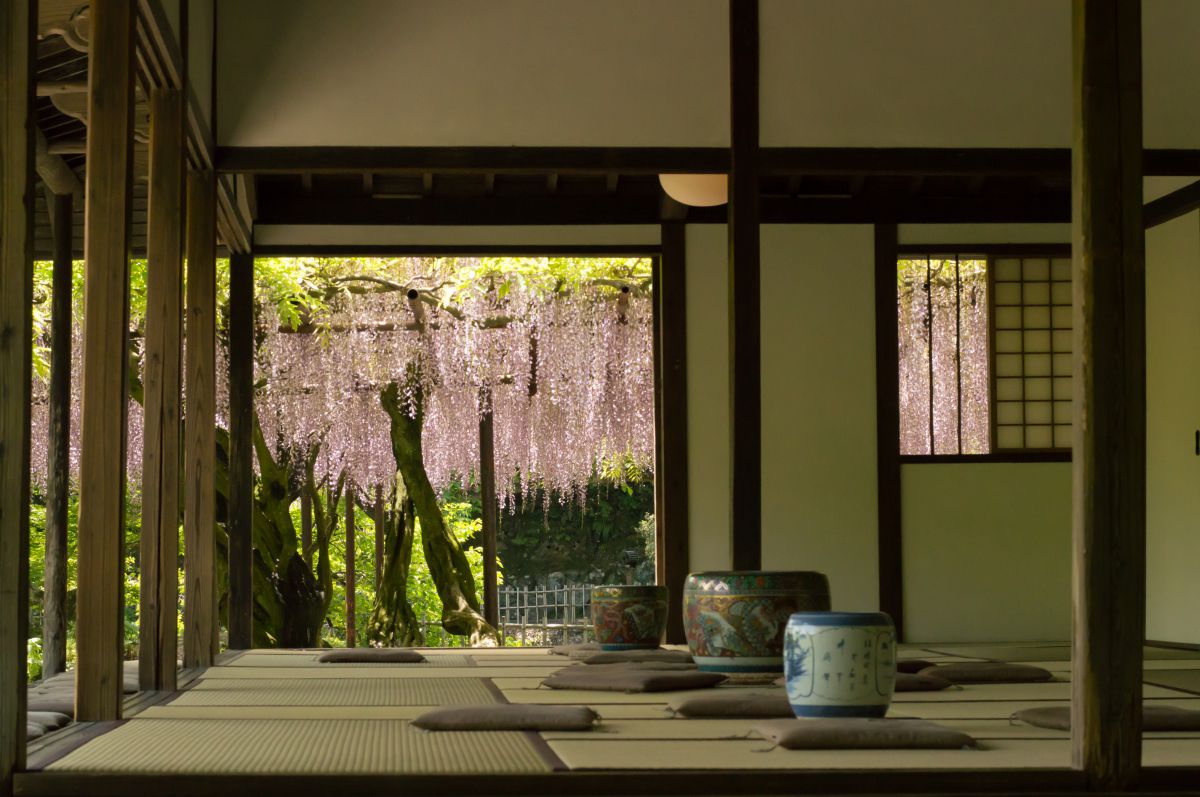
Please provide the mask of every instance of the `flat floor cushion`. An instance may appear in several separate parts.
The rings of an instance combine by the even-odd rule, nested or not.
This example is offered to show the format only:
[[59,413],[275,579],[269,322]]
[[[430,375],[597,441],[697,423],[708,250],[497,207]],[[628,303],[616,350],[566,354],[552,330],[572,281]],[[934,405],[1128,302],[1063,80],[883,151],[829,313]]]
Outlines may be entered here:
[[424,656],[417,651],[401,648],[346,648],[332,650],[322,653],[316,660],[321,663],[420,663],[426,660]]
[[526,731],[558,731],[589,730],[595,726],[599,719],[595,711],[585,706],[533,705],[508,704],[498,705],[488,705],[447,707],[425,712],[412,721],[413,725],[424,730],[445,731],[463,731],[470,730],[493,731],[513,730]]
[[629,661],[600,664],[588,664],[592,668],[602,668],[613,671],[624,669],[629,669],[647,671],[694,671],[698,669],[698,665],[690,662],[654,661]]
[[28,709],[43,712],[51,712],[74,717],[74,693],[52,694],[36,694],[32,692],[28,696]]
[[1053,680],[1053,675],[1045,669],[1028,665],[997,662],[960,662],[944,665],[936,665],[920,671],[919,675],[934,675],[955,684],[1010,683],[1022,683],[1045,682]]
[[569,689],[595,691],[636,692],[657,692],[709,688],[726,680],[722,674],[696,671],[675,671],[620,669],[589,667],[568,667],[557,671],[540,683],[552,689]]
[[786,749],[956,749],[974,746],[975,740],[967,734],[924,720],[915,719],[817,718],[816,719],[764,720],[754,725],[754,730],[765,738]]
[[638,649],[618,651],[605,651],[593,654],[583,659],[584,663],[589,665],[600,664],[626,663],[630,662],[641,663],[651,662],[660,663],[672,663],[695,664],[690,652],[684,651],[658,648],[656,649]]
[[[1200,711],[1186,709],[1170,706],[1143,705],[1143,730],[1156,732],[1169,731],[1200,731]],[[1011,718],[1038,727],[1067,731],[1071,729],[1071,711],[1069,706],[1053,706],[1025,709],[1014,713]]]
[[925,669],[936,666],[933,662],[917,659],[910,659],[908,660],[898,660],[896,667],[898,673],[916,674]]
[[895,692],[917,692],[940,691],[953,686],[952,682],[934,674],[917,674],[898,672],[895,681]]
[[47,711],[29,710],[27,714],[27,721],[38,724],[50,729],[57,729],[63,727],[71,722],[71,717],[65,714],[59,712]]
[[565,656],[574,659],[581,659],[599,652],[600,648],[598,643],[581,643],[574,644],[554,646],[549,649],[550,654]]
[[31,740],[39,738],[45,734],[47,729],[42,725],[35,723],[27,723],[27,734],[26,739]]
[[678,716],[695,719],[702,718],[795,718],[785,690],[780,690],[769,692],[751,692],[739,690],[732,690],[728,693],[722,693],[726,690],[717,690],[717,693],[679,698],[668,702],[669,708]]

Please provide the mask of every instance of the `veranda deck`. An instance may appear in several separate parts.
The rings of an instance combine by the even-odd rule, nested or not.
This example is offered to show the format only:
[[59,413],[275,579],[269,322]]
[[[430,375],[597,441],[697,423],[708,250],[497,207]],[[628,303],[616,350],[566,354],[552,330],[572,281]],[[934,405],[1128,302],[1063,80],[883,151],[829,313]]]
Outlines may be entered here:
[[[1069,734],[1011,723],[1010,714],[1025,707],[1069,704],[1069,648],[1059,644],[903,646],[900,657],[948,661],[990,659],[1036,663],[1054,672],[1053,683],[971,686],[939,692],[898,694],[889,715],[927,718],[968,733],[980,741],[979,749],[948,751],[785,751],[751,736],[752,720],[692,720],[671,718],[665,703],[681,693],[629,694],[539,689],[541,679],[571,662],[541,649],[426,650],[428,663],[417,665],[319,665],[314,651],[253,651],[225,656],[218,665],[193,674],[178,692],[134,698],[120,723],[81,723],[30,745],[29,770],[17,779],[18,795],[79,794],[244,794],[389,793],[727,793],[955,791],[981,792],[1036,788],[1044,793],[1080,791],[1080,775],[1070,770]],[[590,732],[518,733],[428,733],[412,728],[409,721],[432,706],[489,702],[583,704],[597,710],[602,725]],[[1146,733],[1143,748],[1146,788],[1200,789],[1200,732]],[[1200,709],[1200,652],[1146,648],[1145,700],[1158,704]],[[720,686],[724,689],[761,689],[765,687]]]

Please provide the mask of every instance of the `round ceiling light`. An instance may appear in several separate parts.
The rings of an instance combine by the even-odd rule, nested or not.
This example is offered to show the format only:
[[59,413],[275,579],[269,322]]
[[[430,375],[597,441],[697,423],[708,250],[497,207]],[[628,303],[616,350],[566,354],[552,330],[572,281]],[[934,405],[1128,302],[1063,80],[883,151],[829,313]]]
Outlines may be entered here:
[[670,197],[685,205],[697,207],[707,207],[725,204],[728,199],[728,184],[727,175],[723,173],[705,173],[693,174],[660,174],[659,179],[663,189]]

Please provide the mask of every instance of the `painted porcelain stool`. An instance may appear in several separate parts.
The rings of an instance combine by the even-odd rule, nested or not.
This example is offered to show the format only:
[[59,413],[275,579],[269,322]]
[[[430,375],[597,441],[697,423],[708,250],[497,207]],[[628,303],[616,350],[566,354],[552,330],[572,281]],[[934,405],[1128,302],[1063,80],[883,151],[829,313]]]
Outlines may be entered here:
[[700,670],[737,674],[783,672],[783,635],[788,619],[795,611],[828,611],[830,604],[829,584],[825,575],[815,572],[793,571],[726,571],[689,574],[684,591],[684,623],[690,650]]
[[884,717],[892,699],[896,674],[895,631],[891,618],[885,613],[801,612],[792,615],[787,625],[784,639],[786,688],[791,706],[797,717]]
[[666,586],[622,585],[606,585],[591,588],[591,614],[597,641],[603,651],[615,651],[631,649],[650,649],[659,647],[665,639],[668,592]]

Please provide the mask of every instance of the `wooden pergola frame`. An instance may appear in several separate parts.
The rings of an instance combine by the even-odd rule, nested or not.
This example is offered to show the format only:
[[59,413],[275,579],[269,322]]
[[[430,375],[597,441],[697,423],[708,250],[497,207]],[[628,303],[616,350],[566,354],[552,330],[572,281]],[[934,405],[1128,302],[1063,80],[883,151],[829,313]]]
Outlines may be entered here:
[[[895,222],[912,219],[900,209],[859,203],[840,208],[770,210],[759,194],[758,175],[794,171],[921,174],[1014,168],[1073,174],[1076,377],[1074,484],[1073,771],[890,774],[872,772],[869,788],[855,772],[714,776],[707,774],[562,775],[564,788],[595,793],[638,786],[658,792],[894,791],[1109,790],[1194,787],[1196,770],[1142,770],[1140,721],[1145,589],[1145,412],[1142,176],[1149,173],[1200,174],[1200,151],[1142,151],[1139,1],[1075,0],[1075,142],[1069,166],[1065,150],[973,152],[925,150],[761,150],[758,144],[757,0],[731,0],[731,149],[476,151],[359,149],[325,152],[215,150],[185,87],[186,67],[152,1],[93,0],[87,210],[88,317],[80,533],[78,719],[120,719],[118,627],[126,328],[131,105],[136,77],[149,92],[152,111],[151,317],[146,342],[163,356],[147,401],[147,468],[165,474],[172,439],[179,439],[177,366],[186,375],[191,407],[183,440],[187,500],[184,665],[212,664],[217,634],[213,556],[213,267],[218,229],[237,258],[233,303],[244,335],[252,229],[224,172],[258,172],[359,168],[372,171],[449,169],[478,175],[503,171],[730,171],[729,241],[734,563],[745,569],[761,565],[759,376],[758,225],[774,221],[875,220],[877,275],[894,272]],[[29,397],[34,159],[33,0],[10,0],[0,10],[4,79],[0,81],[0,590],[0,793],[38,793],[45,776],[24,773],[25,657],[28,604]],[[678,419],[683,388],[683,226],[676,219],[663,225],[656,331],[662,338],[656,416],[671,433],[659,456],[686,456],[686,427]],[[156,617],[140,678],[143,688],[171,689],[173,672],[164,608],[174,605],[169,573],[172,490],[162,478],[154,481],[144,551],[151,588],[143,592],[145,616]],[[179,793],[318,793],[325,778],[146,778],[139,790],[169,788]],[[247,644],[249,586],[240,570],[231,579],[231,643]],[[667,469],[659,509],[668,524],[686,513],[686,471]],[[898,410],[890,404],[879,407],[880,483],[896,478],[899,460],[884,456]],[[1200,205],[1194,185],[1159,202],[1148,215],[1159,221]],[[245,419],[234,423],[231,472],[246,480],[249,451]],[[248,523],[231,528],[232,567],[246,565],[251,551]],[[412,788],[478,791],[462,779],[413,777]],[[91,794],[121,793],[129,783],[114,776],[87,779]],[[667,537],[667,583],[681,578],[679,538]],[[186,363],[178,364],[179,324],[184,315],[193,336]],[[248,369],[238,360],[232,392],[249,399]],[[503,778],[492,781],[497,791],[517,793],[535,782]],[[360,779],[363,793],[396,787],[397,779]],[[988,218],[1020,217],[1017,207],[1003,207]],[[186,299],[181,294],[183,248],[189,275]],[[877,331],[879,346],[895,345],[889,333]],[[880,514],[893,508],[881,491]]]

